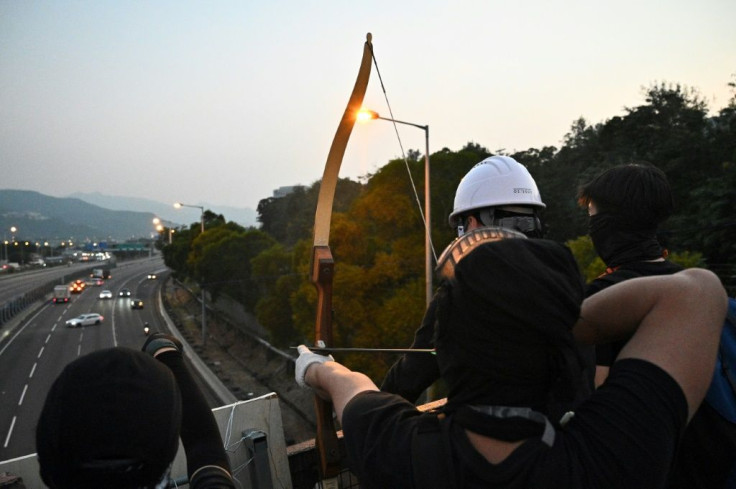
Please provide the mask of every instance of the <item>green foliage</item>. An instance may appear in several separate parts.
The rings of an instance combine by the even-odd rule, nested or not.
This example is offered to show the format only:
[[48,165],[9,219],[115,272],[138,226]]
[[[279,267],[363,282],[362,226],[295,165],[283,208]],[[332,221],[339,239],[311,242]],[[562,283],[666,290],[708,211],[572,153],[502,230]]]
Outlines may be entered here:
[[275,241],[270,235],[258,230],[246,230],[233,223],[229,223],[205,231],[194,240],[187,261],[187,266],[195,280],[206,287],[214,301],[223,291],[252,310],[259,297],[257,287],[252,277],[251,260],[263,251],[274,245]]
[[[261,230],[269,234],[279,242],[287,246],[291,246],[301,239],[309,238],[312,233],[317,202],[321,183],[317,182],[310,187],[294,186],[291,192],[281,197],[271,197],[260,201],[258,205],[258,220],[261,224]],[[346,179],[339,179],[337,183],[333,205],[333,209],[337,212],[345,211],[360,192],[362,187],[359,183]]]
[[275,346],[286,347],[298,341],[298,335],[292,321],[292,313],[290,303],[290,296],[302,280],[293,270],[293,254],[280,244],[276,244],[262,252],[251,260],[253,282],[258,284],[259,299],[255,308],[256,317],[261,325],[268,325],[270,340]]
[[192,239],[192,232],[188,229],[182,229],[172,235],[172,244],[165,246],[162,250],[165,265],[172,270],[174,274],[177,278],[182,279],[188,276],[187,259],[188,254],[191,247]]
[[589,236],[585,235],[568,241],[564,244],[570,248],[570,249],[577,262],[583,276],[588,283],[605,272],[606,266],[602,260],[597,254],[594,248],[591,240]]
[[684,268],[705,267],[706,265],[705,261],[701,252],[696,252],[684,251],[669,254],[668,259],[671,261],[680,265]]

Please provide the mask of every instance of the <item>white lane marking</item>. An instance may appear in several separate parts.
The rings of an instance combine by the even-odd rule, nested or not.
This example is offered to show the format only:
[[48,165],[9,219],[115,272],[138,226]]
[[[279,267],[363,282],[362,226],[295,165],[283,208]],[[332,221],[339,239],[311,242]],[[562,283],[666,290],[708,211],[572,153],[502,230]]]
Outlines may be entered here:
[[28,384],[26,384],[21,395],[20,399],[18,403],[18,406],[21,406],[23,402],[28,386]]
[[25,328],[33,322],[33,320],[48,306],[44,306],[24,325],[19,329],[0,351],[0,357],[4,352],[12,343],[22,332]]
[[79,344],[78,347],[77,352],[77,356],[80,356],[81,354],[81,344]]
[[51,336],[50,332],[49,334],[46,338],[45,343],[47,344],[49,341],[51,337]]
[[44,348],[46,348],[42,346],[37,356],[37,358],[40,358],[42,355],[44,351]]
[[112,326],[113,342],[113,346],[116,347],[118,346],[117,336],[115,324],[115,305],[114,303],[112,307],[111,320]]
[[11,422],[11,424],[7,435],[4,444],[4,448],[7,448],[13,431],[16,420],[16,416],[14,416]]
[[57,322],[56,324],[55,322],[51,329],[52,332],[54,332],[57,326]]
[[37,367],[37,363],[34,363],[34,364],[31,371],[29,375],[29,378],[32,378],[35,372],[35,370]]

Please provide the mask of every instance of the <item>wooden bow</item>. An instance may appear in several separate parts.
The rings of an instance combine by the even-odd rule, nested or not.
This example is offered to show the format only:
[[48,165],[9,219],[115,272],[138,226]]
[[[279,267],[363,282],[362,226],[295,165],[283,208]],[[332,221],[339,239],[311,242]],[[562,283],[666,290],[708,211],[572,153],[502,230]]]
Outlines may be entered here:
[[[332,328],[332,290],[334,267],[334,261],[329,245],[329,234],[333,203],[339,171],[347,144],[355,122],[357,113],[361,108],[370,75],[372,56],[372,37],[369,32],[366,37],[360,68],[353,90],[331,145],[321,182],[315,218],[311,279],[317,289],[318,299],[315,329],[315,344],[321,341],[327,346],[332,346],[333,341]],[[340,456],[337,435],[334,421],[332,404],[315,395],[317,425],[316,444],[320,457],[321,479],[335,478],[340,472]]]

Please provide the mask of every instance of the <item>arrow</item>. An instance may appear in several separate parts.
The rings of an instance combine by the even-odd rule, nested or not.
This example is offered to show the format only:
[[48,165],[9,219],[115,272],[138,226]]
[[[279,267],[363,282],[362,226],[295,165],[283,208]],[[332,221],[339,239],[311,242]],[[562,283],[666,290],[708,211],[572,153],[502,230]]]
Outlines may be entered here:
[[[309,347],[310,351],[315,352],[358,352],[381,353],[394,353],[398,354],[419,353],[437,354],[435,349],[402,349],[380,348],[374,348],[330,347],[314,347]],[[291,349],[296,349],[297,347],[292,346]]]

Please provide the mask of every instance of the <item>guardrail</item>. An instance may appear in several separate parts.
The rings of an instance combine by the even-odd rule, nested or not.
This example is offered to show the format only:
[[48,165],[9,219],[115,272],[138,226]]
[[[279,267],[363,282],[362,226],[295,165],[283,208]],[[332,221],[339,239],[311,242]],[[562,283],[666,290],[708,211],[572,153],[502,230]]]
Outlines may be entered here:
[[86,268],[81,270],[76,270],[61,278],[51,280],[25,293],[21,294],[10,300],[0,305],[0,326],[2,326],[33,303],[43,299],[47,294],[51,293],[56,285],[87,276],[92,268]]

